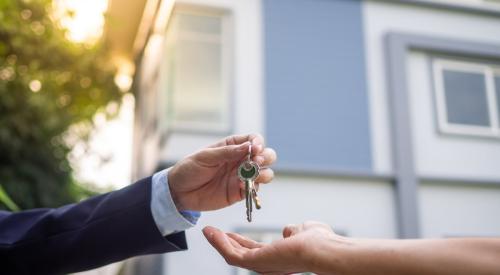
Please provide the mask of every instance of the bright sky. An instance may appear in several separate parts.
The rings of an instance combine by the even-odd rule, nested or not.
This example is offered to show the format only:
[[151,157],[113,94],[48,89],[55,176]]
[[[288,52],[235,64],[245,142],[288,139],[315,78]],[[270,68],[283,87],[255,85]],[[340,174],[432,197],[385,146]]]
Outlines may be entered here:
[[[83,146],[79,145],[74,146],[72,154],[73,158],[72,164],[75,169],[76,178],[84,182],[90,182],[104,188],[119,188],[129,184],[131,176],[131,164],[134,98],[130,94],[124,97],[123,104],[118,117],[112,121],[106,121],[102,115],[97,115],[94,120],[98,126],[92,135],[90,142],[90,152],[85,152]],[[55,0],[54,16],[59,19],[62,26],[68,29],[68,38],[76,42],[85,43],[95,43],[102,35],[105,21],[104,14],[107,10],[108,0]],[[120,88],[127,90],[131,83],[130,73],[133,71],[125,65],[119,69],[119,74],[114,78]],[[73,17],[64,16],[66,11],[72,11]],[[102,158],[103,157],[108,160],[103,163]]]
[[[109,188],[120,188],[130,184],[131,174],[132,139],[134,107],[134,98],[130,93],[124,96],[122,107],[118,117],[111,121],[106,121],[103,115],[97,115],[94,120],[98,126],[91,137],[90,144],[90,153],[85,153],[82,146],[75,146],[72,153],[76,157],[76,161],[73,165],[76,171],[76,178],[80,180],[90,182],[100,187]],[[102,162],[103,157],[109,161]]]
[[[74,41],[81,42],[94,42],[101,37],[104,24],[104,14],[107,9],[108,1],[106,0],[55,0],[55,12],[56,16],[64,27],[68,29],[68,38]],[[74,12],[73,17],[62,16],[66,10]]]

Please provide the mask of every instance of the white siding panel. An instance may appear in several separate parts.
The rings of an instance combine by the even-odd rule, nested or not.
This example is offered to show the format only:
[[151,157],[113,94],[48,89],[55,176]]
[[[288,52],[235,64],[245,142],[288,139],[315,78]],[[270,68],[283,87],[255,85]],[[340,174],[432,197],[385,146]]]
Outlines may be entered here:
[[500,219],[498,213],[500,213],[500,187],[439,185],[435,183],[428,183],[421,185],[419,193],[420,201],[420,211],[423,237],[443,237],[478,236],[487,237],[500,236]]

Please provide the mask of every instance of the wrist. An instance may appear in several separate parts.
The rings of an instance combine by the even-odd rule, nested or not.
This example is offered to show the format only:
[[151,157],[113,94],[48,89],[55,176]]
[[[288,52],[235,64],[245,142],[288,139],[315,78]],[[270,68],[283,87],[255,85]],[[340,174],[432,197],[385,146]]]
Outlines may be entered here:
[[309,255],[307,260],[308,270],[316,274],[349,274],[349,269],[350,261],[358,248],[359,243],[353,239],[348,238],[336,235],[334,235],[326,239],[320,240],[314,244],[311,244],[309,250],[305,254]]
[[175,171],[175,167],[171,167],[173,168],[168,169],[167,178],[168,176],[168,181],[167,185],[169,189],[171,198],[175,205],[178,211],[182,211],[186,210],[185,205],[181,199],[182,197],[176,189],[175,186],[176,180]]
[[177,194],[171,189],[170,191],[171,193],[171,197],[174,203],[176,208],[179,212],[187,210],[182,201],[179,197],[181,197]]
[[315,244],[309,242],[304,244],[304,248],[301,251],[299,258],[308,272],[312,272],[319,275],[319,271],[323,268],[321,267],[322,265],[321,254],[319,251],[323,249],[319,247]]

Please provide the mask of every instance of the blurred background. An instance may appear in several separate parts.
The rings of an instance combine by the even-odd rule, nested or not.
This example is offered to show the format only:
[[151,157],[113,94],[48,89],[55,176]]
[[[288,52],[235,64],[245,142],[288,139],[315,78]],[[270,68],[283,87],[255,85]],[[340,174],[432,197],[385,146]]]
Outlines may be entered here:
[[170,166],[189,153],[233,133],[262,133],[279,156],[274,183],[259,189],[264,208],[256,212],[253,223],[247,223],[242,202],[223,210],[204,213],[197,226],[187,231],[189,251],[137,258],[85,273],[93,274],[248,274],[252,272],[228,266],[204,239],[200,231],[206,224],[241,233],[264,242],[279,238],[283,225],[317,219],[331,225],[338,233],[352,237],[409,238],[475,236],[500,236],[500,33],[500,0],[76,0],[18,0],[0,2],[0,208],[13,211],[38,207],[55,207],[124,186]]

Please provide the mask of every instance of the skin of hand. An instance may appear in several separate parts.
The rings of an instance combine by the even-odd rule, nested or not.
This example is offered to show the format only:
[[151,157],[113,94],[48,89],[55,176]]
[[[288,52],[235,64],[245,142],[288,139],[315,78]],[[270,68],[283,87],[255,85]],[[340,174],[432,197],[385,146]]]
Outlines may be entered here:
[[[350,246],[350,242],[345,238],[335,234],[330,226],[323,223],[315,222],[306,222],[299,225],[289,225],[284,228],[283,233],[283,239],[275,241],[269,244],[259,243],[240,235],[233,233],[225,233],[214,227],[204,227],[203,233],[212,246],[223,256],[227,263],[231,265],[237,266],[252,270],[260,274],[272,275],[283,274],[290,274],[313,271],[316,265],[315,252],[316,248],[320,247],[325,243],[330,243],[338,247],[343,247]],[[335,270],[330,270],[329,274],[334,274]],[[331,257],[331,261],[336,261],[335,257]]]
[[465,238],[443,239],[416,239],[402,240],[380,239],[360,239],[346,238],[335,234],[328,225],[317,222],[307,222],[300,225],[288,225],[283,231],[284,239],[267,244],[259,243],[234,233],[225,233],[213,227],[204,228],[203,233],[212,246],[222,255],[229,264],[249,269],[262,274],[274,275],[281,274],[289,274],[301,272],[312,272],[316,274],[358,275],[415,275],[426,274],[433,275],[500,274],[500,238]]
[[238,179],[237,170],[242,161],[246,159],[251,143],[252,158],[261,168],[260,173],[255,182],[257,190],[260,183],[268,183],[274,178],[274,171],[268,167],[276,161],[276,154],[274,150],[265,146],[263,137],[258,134],[238,135],[230,136],[181,160],[168,170],[168,180],[171,193],[174,202],[179,210],[209,211],[219,209],[230,205],[243,199],[244,184]]

